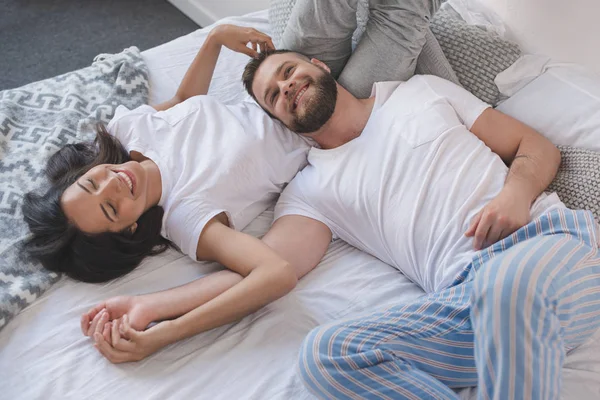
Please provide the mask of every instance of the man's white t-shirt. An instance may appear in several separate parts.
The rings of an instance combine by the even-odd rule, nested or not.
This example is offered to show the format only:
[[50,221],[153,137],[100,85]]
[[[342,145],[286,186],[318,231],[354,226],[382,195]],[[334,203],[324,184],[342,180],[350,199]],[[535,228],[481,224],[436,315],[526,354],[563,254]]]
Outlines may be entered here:
[[[328,150],[314,148],[309,151],[308,164],[284,190],[276,207],[275,219],[287,215],[303,215],[322,222],[330,228],[333,235],[397,268],[428,292],[439,290],[449,286],[474,256],[473,239],[463,236],[474,216],[503,189],[508,170],[503,161],[469,130],[477,118],[489,106],[458,86],[435,76],[416,76],[405,82],[387,82],[374,84],[375,104],[369,120],[360,136],[341,146]],[[532,207],[532,216],[537,216],[551,207],[563,205],[556,195],[543,194]]]
[[305,140],[288,130],[279,122],[273,120],[254,103],[244,102],[234,105],[225,105],[215,98],[208,96],[195,96],[165,111],[158,111],[147,105],[131,110],[120,105],[107,128],[110,134],[118,138],[128,151],[137,151],[154,161],[160,170],[162,182],[162,196],[158,204],[164,208],[162,235],[175,244],[195,261],[198,239],[208,220],[225,211],[232,228],[240,230],[267,208],[285,186],[306,163],[307,153],[310,147]]

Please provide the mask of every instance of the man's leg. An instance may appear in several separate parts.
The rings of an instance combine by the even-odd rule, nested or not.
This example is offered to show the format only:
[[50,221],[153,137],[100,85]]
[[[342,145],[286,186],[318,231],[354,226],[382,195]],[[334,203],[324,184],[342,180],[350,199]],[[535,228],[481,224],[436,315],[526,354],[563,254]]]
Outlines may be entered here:
[[384,399],[458,399],[450,387],[474,386],[477,381],[473,344],[474,339],[469,316],[469,299],[472,282],[467,282],[436,294],[428,295],[411,304],[397,306],[363,317],[359,317],[316,328],[306,338],[301,349],[299,360],[300,376],[308,388],[320,398],[351,399],[363,398]]
[[[475,336],[475,353],[479,375],[478,392],[480,399],[558,399],[561,385],[561,373],[566,351],[580,345],[600,327],[600,256],[597,244],[596,226],[590,213],[565,210],[550,214],[520,230],[511,238],[497,244],[489,252],[502,251],[501,256],[494,257],[478,268],[474,280],[471,315]],[[507,252],[498,247],[511,245],[510,241],[519,242],[518,235],[531,238],[515,245]]]

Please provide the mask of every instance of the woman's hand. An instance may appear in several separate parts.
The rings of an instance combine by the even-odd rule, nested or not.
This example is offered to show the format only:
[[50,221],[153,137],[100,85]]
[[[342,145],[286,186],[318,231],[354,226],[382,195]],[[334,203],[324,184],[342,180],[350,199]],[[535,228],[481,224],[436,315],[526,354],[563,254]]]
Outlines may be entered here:
[[95,306],[86,313],[82,315],[80,323],[82,332],[85,336],[92,336],[96,329],[103,314],[106,314],[108,322],[123,317],[126,313],[129,317],[129,322],[134,329],[139,330],[144,330],[150,323],[154,321],[151,311],[146,308],[138,296],[118,296],[109,299]]
[[[258,48],[262,52],[275,49],[271,37],[253,28],[224,24],[216,27],[211,31],[210,35],[220,44],[234,51],[246,54],[251,57],[259,57]],[[251,48],[246,45],[251,42]]]
[[170,321],[162,322],[145,331],[137,331],[130,326],[127,314],[121,318],[110,322],[106,321],[106,317],[102,317],[93,334],[94,346],[103,356],[113,363],[119,363],[139,361],[145,358],[171,343],[169,328]]

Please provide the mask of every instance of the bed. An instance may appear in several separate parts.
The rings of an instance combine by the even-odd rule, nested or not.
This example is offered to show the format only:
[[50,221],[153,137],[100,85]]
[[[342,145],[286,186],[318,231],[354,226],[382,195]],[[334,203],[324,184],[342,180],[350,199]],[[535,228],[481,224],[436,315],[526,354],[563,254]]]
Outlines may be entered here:
[[[153,292],[185,283],[219,269],[218,264],[196,263],[173,250],[147,260],[131,274],[106,284],[84,284],[63,278],[40,298],[17,315],[0,333],[1,399],[81,399],[85,398],[200,399],[313,399],[301,383],[296,373],[296,359],[301,341],[314,326],[345,316],[416,298],[423,292],[391,267],[340,241],[332,243],[324,259],[318,267],[301,281],[293,292],[239,322],[210,331],[169,346],[141,362],[114,366],[94,350],[89,339],[82,336],[79,327],[80,315],[101,300],[115,295]],[[171,97],[210,28],[208,27],[142,53],[150,71],[150,102],[155,104]],[[600,331],[588,342],[568,355],[564,370],[563,399],[591,400],[600,398]],[[245,97],[240,80],[240,71],[248,58],[223,49],[210,93],[229,103]],[[219,21],[251,26],[268,33],[267,11]],[[246,232],[262,235],[271,224],[273,213],[269,208],[247,227]],[[463,399],[474,398],[474,389],[465,389],[459,393]]]

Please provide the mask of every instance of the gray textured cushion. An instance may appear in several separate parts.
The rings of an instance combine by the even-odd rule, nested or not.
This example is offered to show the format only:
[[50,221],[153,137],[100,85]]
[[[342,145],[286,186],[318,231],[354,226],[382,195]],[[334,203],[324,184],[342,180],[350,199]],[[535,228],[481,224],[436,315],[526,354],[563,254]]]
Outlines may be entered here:
[[430,28],[426,33],[426,41],[417,61],[415,74],[420,74],[435,75],[459,85],[461,85],[460,81],[445,55],[439,43]]
[[505,40],[495,34],[491,33],[480,27],[467,24],[448,4],[444,4],[431,21],[430,28],[437,39],[445,55],[463,87],[485,102],[494,106],[501,100],[500,92],[494,82],[495,77],[514,63],[522,54],[520,48],[515,44]]
[[556,177],[548,188],[549,191],[555,191],[567,207],[574,209],[584,209],[592,211],[597,221],[600,221],[600,153],[595,151],[564,146],[559,146],[562,157],[562,162]]
[[292,12],[292,10],[296,0],[270,0],[270,7],[268,13],[269,22],[271,27],[271,37],[276,47],[280,47],[280,41],[288,21]]
[[[269,21],[271,28],[271,36],[276,47],[280,45],[282,36],[282,35],[289,20],[294,6],[297,0],[271,0],[268,15]],[[357,0],[357,28],[353,35],[352,44],[353,50],[365,29],[368,19],[368,0]]]

